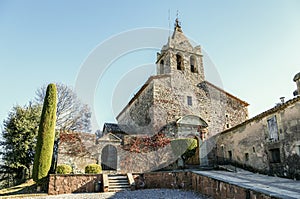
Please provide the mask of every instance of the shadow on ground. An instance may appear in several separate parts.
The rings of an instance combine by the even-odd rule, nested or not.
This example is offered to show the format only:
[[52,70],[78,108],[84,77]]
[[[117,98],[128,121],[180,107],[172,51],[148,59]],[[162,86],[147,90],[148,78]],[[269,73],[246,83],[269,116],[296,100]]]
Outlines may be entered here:
[[27,196],[28,194],[33,195],[37,195],[35,196],[47,194],[42,192],[37,192],[37,185],[31,181],[28,182],[26,182],[26,183],[5,189],[0,190],[0,197],[3,198],[19,197],[23,196],[21,195],[25,195]]

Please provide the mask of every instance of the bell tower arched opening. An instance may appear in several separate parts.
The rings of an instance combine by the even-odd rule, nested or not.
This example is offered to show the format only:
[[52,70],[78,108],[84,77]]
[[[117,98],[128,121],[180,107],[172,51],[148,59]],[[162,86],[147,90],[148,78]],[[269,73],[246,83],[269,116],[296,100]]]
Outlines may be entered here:
[[164,60],[161,60],[159,66],[159,72],[160,74],[164,74]]
[[180,54],[176,54],[176,58],[177,70],[184,70],[183,62],[183,58]]
[[192,55],[190,58],[190,71],[193,73],[198,73],[196,61],[195,57]]

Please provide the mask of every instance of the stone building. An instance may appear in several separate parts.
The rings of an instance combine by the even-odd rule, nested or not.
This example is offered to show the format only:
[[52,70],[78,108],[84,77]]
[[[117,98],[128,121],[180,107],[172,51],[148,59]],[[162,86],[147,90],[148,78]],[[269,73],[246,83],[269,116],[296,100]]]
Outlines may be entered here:
[[[77,155],[69,152],[72,145],[75,150],[85,142],[80,138],[87,135],[77,135],[77,142],[64,141],[60,146],[60,156],[58,161],[60,164],[72,161],[79,169],[84,170],[83,164],[88,163],[97,162],[103,164],[103,168],[111,168],[119,170],[127,170],[131,169],[135,166],[136,171],[149,170],[150,168],[145,167],[145,161],[152,165],[154,164],[156,168],[161,168],[160,163],[150,162],[158,153],[144,155],[138,154],[129,154],[122,150],[122,145],[124,142],[124,137],[133,134],[144,134],[151,135],[161,132],[165,133],[174,138],[191,137],[197,137],[200,143],[207,137],[209,137],[238,124],[246,120],[248,116],[247,103],[234,96],[205,80],[203,61],[203,57],[200,46],[193,47],[188,39],[183,33],[178,21],[176,19],[173,35],[168,38],[167,44],[162,47],[161,52],[157,54],[157,74],[150,77],[128,104],[120,113],[117,117],[118,124],[105,123],[103,129],[103,137],[99,138],[94,138],[95,143],[83,147],[85,154],[81,151]],[[168,154],[171,150],[167,146],[161,154]],[[206,154],[206,146],[200,150],[204,155],[201,156],[202,160]],[[139,163],[131,163],[131,168],[128,168],[132,159]],[[172,155],[167,155],[173,160],[179,157],[172,157]],[[84,163],[79,163],[80,157]]]
[[[296,94],[295,98],[286,102],[282,101],[273,108],[262,113],[230,129],[226,130],[215,136],[216,142],[216,154],[215,158],[216,164],[233,164],[256,171],[268,174],[300,179],[300,96]],[[300,72],[295,76],[294,80],[297,84],[297,92],[300,93]]]
[[[167,44],[162,47],[161,52],[157,54],[157,74],[150,77],[128,104],[119,114],[117,117],[118,124],[130,126],[141,134],[153,134],[159,132],[162,128],[171,123],[176,123],[183,118],[187,116],[191,116],[198,117],[198,121],[203,121],[208,129],[206,137],[209,137],[229,128],[245,121],[248,117],[248,103],[234,96],[205,80],[205,76],[203,64],[203,57],[200,46],[193,47],[190,42],[184,34],[177,19],[176,21],[173,35],[168,38]],[[201,128],[201,124],[195,123],[200,127],[195,130],[200,133]],[[196,129],[190,128],[191,132]]]
[[118,124],[105,123],[103,129],[103,136],[99,138],[93,135],[79,134],[62,135],[59,147],[58,164],[73,164],[83,172],[85,164],[94,163],[102,164],[103,168],[114,169],[123,172],[143,172],[166,167],[177,159],[172,152],[170,145],[150,153],[131,153],[123,149],[125,139],[133,135],[140,134],[154,135],[160,132],[172,138],[197,137],[197,157],[201,166],[226,164],[233,164],[265,173],[283,176],[300,178],[300,73],[295,76],[294,80],[297,85],[297,89],[294,93],[296,97],[254,117],[248,120],[248,103],[240,99],[207,81],[205,78],[203,57],[200,46],[193,47],[183,32],[177,19],[176,21],[174,31],[157,56],[157,70],[156,75],[150,77],[137,93],[117,116]]

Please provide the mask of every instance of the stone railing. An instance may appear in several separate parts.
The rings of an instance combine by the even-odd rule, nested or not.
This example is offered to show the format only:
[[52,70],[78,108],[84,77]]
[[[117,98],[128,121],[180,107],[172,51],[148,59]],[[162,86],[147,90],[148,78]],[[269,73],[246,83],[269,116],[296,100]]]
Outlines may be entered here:
[[128,180],[131,190],[135,190],[135,183],[132,173],[127,173],[127,176]]
[[108,192],[109,184],[108,175],[107,174],[103,174],[103,192]]

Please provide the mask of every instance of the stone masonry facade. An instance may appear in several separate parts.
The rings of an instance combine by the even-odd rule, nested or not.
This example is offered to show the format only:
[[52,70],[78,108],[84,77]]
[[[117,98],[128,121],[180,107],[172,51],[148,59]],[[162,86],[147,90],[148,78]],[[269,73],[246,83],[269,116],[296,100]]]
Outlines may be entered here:
[[73,168],[73,172],[76,173],[83,173],[84,169],[88,164],[92,164],[97,162],[97,158],[95,155],[95,145],[96,137],[94,134],[84,133],[78,133],[70,132],[72,133],[65,132],[61,132],[60,135],[59,147],[58,152],[58,157],[57,164],[65,164],[69,165]]
[[233,163],[251,170],[269,174],[298,179],[300,179],[300,96],[286,102],[258,115],[255,117],[235,127],[221,133],[216,136],[216,158],[217,164]]
[[138,130],[140,134],[156,133],[163,127],[169,123],[177,120],[186,115],[194,115],[203,119],[208,125],[208,136],[212,136],[220,132],[245,121],[248,117],[247,103],[237,98],[205,80],[203,64],[203,58],[200,46],[193,47],[183,33],[180,26],[177,24],[173,34],[157,56],[157,75],[150,77],[148,80],[120,113],[117,117],[118,123],[129,125]]

